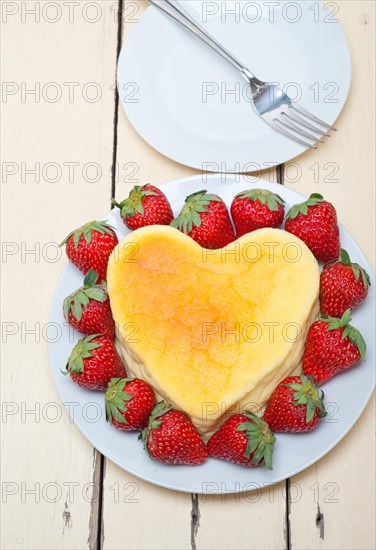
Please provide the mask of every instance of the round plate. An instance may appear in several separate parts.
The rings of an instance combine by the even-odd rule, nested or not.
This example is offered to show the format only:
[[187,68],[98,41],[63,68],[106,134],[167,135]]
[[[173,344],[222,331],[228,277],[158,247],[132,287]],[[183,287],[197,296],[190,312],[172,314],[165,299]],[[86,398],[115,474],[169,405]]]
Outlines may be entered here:
[[[80,335],[66,325],[62,312],[62,305],[65,297],[83,284],[83,276],[74,265],[67,264],[53,296],[50,318],[50,322],[61,328],[61,337],[49,345],[52,372],[61,397],[75,423],[92,445],[108,458],[122,468],[139,477],[155,484],[175,490],[198,493],[215,492],[221,493],[242,491],[275,483],[299,472],[318,460],[337,444],[352,427],[364,409],[373,391],[374,384],[375,344],[374,308],[375,284],[373,275],[368,298],[353,314],[353,323],[362,333],[368,345],[367,359],[364,363],[335,377],[325,385],[325,400],[329,414],[314,431],[306,434],[278,434],[273,457],[274,466],[272,472],[262,468],[246,468],[229,463],[212,459],[197,467],[164,465],[151,460],[144,451],[136,433],[119,432],[105,421],[104,393],[85,390],[73,383],[69,376],[63,376],[59,369],[64,369],[68,356]],[[210,192],[218,193],[229,206],[235,194],[250,187],[249,177],[226,175],[210,175],[205,178],[204,187]],[[164,184],[163,189],[171,203],[175,216],[180,210],[186,195],[203,188],[202,176],[198,176]],[[286,201],[286,208],[305,199],[302,195],[279,185],[259,179],[257,186],[276,192]],[[372,274],[371,269],[365,257],[347,231],[341,228],[341,242],[352,258]],[[116,230],[120,241],[129,232],[124,225],[116,208],[105,217]]]
[[[180,163],[208,172],[252,172],[285,162],[303,153],[307,148],[285,137],[266,124],[255,112],[248,96],[248,86],[239,73],[199,40],[154,7],[149,7],[130,31],[119,58],[118,67],[118,86],[121,103],[131,123],[144,140],[164,155]],[[279,2],[272,12],[268,2],[186,0],[183,5],[207,30],[260,78],[268,82],[279,82],[293,100],[298,99],[300,104],[328,123],[333,124],[343,108],[349,91],[351,78],[351,60],[346,39],[332,12],[319,2]]]

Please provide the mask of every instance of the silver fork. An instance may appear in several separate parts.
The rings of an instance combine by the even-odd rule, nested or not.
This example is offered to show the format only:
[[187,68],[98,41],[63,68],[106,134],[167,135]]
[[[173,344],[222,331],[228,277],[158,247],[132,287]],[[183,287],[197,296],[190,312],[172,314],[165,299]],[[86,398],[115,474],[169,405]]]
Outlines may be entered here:
[[315,149],[318,142],[323,143],[323,137],[330,137],[329,130],[336,131],[336,128],[323,121],[292,101],[278,85],[261,81],[246,67],[216,40],[204,30],[178,2],[170,0],[148,0],[151,4],[199,38],[241,73],[251,88],[252,103],[258,115],[273,128],[287,137],[307,147]]

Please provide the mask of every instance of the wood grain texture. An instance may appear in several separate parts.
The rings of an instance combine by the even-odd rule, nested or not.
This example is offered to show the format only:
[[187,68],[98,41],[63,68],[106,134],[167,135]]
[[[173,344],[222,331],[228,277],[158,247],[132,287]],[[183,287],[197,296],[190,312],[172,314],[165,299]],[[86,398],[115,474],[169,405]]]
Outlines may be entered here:
[[[310,152],[296,160],[300,168],[302,178],[294,184],[286,177],[285,184],[306,195],[316,191],[321,193],[335,204],[339,219],[356,240],[372,265],[375,266],[375,218],[374,214],[375,196],[375,165],[374,160],[375,138],[374,96],[375,92],[375,2],[363,1],[340,1],[338,16],[349,43],[353,66],[353,79],[349,100],[338,122],[338,132],[316,152]],[[370,549],[375,547],[375,451],[373,441],[375,429],[374,397],[363,415],[352,430],[339,445],[315,465],[291,480],[301,488],[301,497],[291,504],[291,541],[293,549]],[[296,167],[287,165],[284,172],[295,177]],[[314,163],[318,163],[313,171]]]
[[110,550],[152,550],[161,548],[171,550],[185,550],[191,548],[191,498],[189,494],[175,492],[155,486],[137,478],[120,469],[106,459],[104,482],[103,521],[104,528],[103,537],[103,548]]
[[[3,341],[1,380],[2,412],[2,513],[1,546],[5,549],[82,549],[88,547],[90,512],[95,507],[100,486],[98,478],[92,480],[96,470],[93,449],[69,419],[57,393],[51,374],[47,350],[47,339],[59,337],[57,332],[47,330],[50,302],[57,280],[66,262],[65,253],[60,254],[56,245],[73,228],[103,215],[110,208],[114,97],[116,50],[116,27],[108,2],[99,2],[103,12],[97,23],[89,23],[78,8],[71,23],[65,7],[59,22],[50,23],[55,16],[53,6],[39,16],[27,15],[24,9],[44,9],[45,2],[9,2],[19,10],[2,24],[2,80],[14,93],[1,97],[3,134],[2,157],[3,174],[1,187],[2,209],[2,319]],[[95,163],[102,171],[101,179],[94,184],[94,174],[85,163]],[[78,162],[74,176],[69,177],[67,163]],[[75,95],[69,99],[69,86],[63,83],[75,83]],[[37,175],[25,174],[37,164]],[[37,89],[37,95],[26,95],[25,90]],[[99,101],[92,102],[96,92],[102,92]],[[89,11],[85,16],[93,20],[95,13]],[[61,93],[61,97],[55,102],[49,101]],[[67,358],[61,357],[62,369]],[[35,334],[25,334],[35,328]],[[60,172],[60,180],[53,181]]]
[[[2,549],[73,549],[94,548],[139,550],[170,549],[328,549],[368,550],[375,547],[374,518],[374,452],[369,443],[374,436],[374,402],[369,405],[354,429],[329,455],[289,482],[271,488],[230,496],[201,496],[176,493],[142,482],[101,457],[70,422],[54,386],[49,367],[46,330],[51,296],[66,260],[64,255],[54,261],[55,244],[72,228],[103,215],[109,209],[111,190],[122,200],[133,185],[149,181],[157,184],[198,173],[161,156],[139,137],[118,105],[114,123],[115,96],[114,92],[115,58],[119,42],[117,17],[118,1],[97,0],[98,9],[83,1],[70,12],[64,2],[59,21],[52,22],[57,13],[45,1],[39,2],[39,16],[28,13],[31,2],[8,2],[6,21],[2,25],[2,80],[7,83],[1,104],[3,129],[8,138],[2,147],[2,321],[3,343],[1,381],[2,413]],[[301,177],[293,181],[296,166],[290,163],[285,167],[285,184],[306,195],[317,190],[335,203],[339,216],[374,265],[374,111],[368,112],[363,106],[374,101],[374,1],[337,0],[339,17],[350,45],[353,63],[353,82],[349,101],[338,122],[339,133],[316,152],[297,159]],[[147,5],[147,1],[123,2],[123,39],[131,27],[129,16],[138,18]],[[39,181],[28,171],[38,162]],[[275,182],[275,170],[263,176]],[[36,87],[37,98],[26,91]],[[55,92],[63,94],[53,102]],[[25,333],[36,328],[36,335]],[[100,100],[92,101],[99,92]]]
[[282,482],[271,487],[263,488],[258,487],[254,490],[242,492],[234,495],[210,496],[200,496],[200,523],[196,539],[198,549],[225,549],[234,548],[243,550],[254,549],[281,549],[287,547],[286,516],[286,484]]

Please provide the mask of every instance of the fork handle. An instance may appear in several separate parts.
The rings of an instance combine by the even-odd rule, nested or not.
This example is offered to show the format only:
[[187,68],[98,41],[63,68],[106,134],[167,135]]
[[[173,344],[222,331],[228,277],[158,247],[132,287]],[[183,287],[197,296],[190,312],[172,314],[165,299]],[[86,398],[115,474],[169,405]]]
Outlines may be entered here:
[[151,4],[174,20],[187,30],[192,33],[215,51],[224,59],[240,72],[249,84],[253,84],[257,87],[264,84],[256,78],[247,67],[246,67],[200,26],[191,16],[178,2],[169,0],[148,0]]

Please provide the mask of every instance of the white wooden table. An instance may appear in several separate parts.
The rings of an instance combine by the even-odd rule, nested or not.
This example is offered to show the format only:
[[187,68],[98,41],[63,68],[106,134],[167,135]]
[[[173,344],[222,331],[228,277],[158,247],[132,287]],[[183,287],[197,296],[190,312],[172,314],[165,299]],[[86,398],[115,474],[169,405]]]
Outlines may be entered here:
[[[374,401],[370,403],[353,430],[330,454],[302,473],[270,489],[234,496],[200,496],[176,493],[150,485],[122,471],[94,450],[69,420],[59,398],[50,373],[47,351],[48,328],[47,324],[51,295],[67,258],[55,248],[67,231],[88,219],[97,219],[109,210],[111,195],[122,199],[136,182],[158,183],[192,174],[193,170],[166,160],[141,140],[125,118],[115,92],[116,59],[122,40],[146,7],[146,2],[109,0],[65,2],[2,0],[2,183],[2,356],[1,379],[2,413],[2,549],[21,549],[190,549],[370,549],[375,547],[375,512]],[[306,154],[293,163],[264,175],[306,194],[317,190],[335,203],[341,221],[355,237],[370,261],[374,263],[374,114],[364,108],[374,100],[374,70],[375,2],[364,0],[337,0],[338,15],[349,42],[353,61],[353,84],[349,100],[338,123],[339,133],[316,152]],[[297,164],[301,175],[296,181]]]

